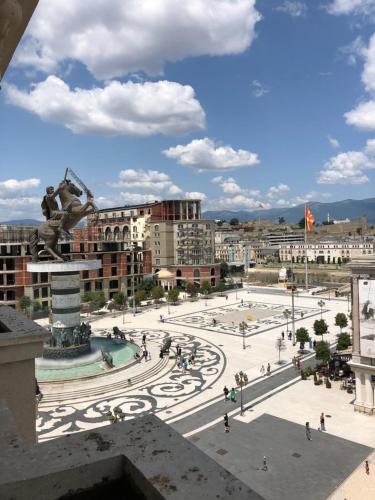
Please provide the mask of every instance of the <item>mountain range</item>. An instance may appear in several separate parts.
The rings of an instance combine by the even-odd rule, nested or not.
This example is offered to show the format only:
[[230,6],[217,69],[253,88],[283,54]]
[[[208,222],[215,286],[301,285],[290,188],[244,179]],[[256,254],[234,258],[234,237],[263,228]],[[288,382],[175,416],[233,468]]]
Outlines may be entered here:
[[[315,217],[315,221],[321,223],[327,220],[329,214],[329,220],[342,220],[347,218],[351,220],[366,216],[369,224],[375,223],[375,198],[367,198],[369,199],[358,200],[348,199],[329,203],[313,202],[308,202],[308,207]],[[283,208],[259,209],[251,211],[239,210],[241,211],[221,210],[204,211],[201,216],[206,219],[225,220],[228,222],[233,218],[237,218],[241,222],[257,219],[277,222],[279,217],[283,217],[286,223],[298,223],[304,216],[304,203],[293,207]]]
[[[320,223],[327,220],[329,214],[330,220],[342,220],[347,218],[351,220],[366,216],[369,224],[375,224],[375,198],[367,198],[369,199],[357,200],[350,199],[328,203],[316,202],[309,202],[308,207],[315,217],[315,221]],[[283,217],[286,223],[298,223],[300,219],[304,217],[304,203],[293,207],[283,208],[259,209],[251,211],[241,210],[237,211],[223,210],[204,211],[201,216],[206,219],[225,220],[229,222],[231,218],[237,218],[242,222],[250,220],[270,220],[278,223],[278,217]],[[36,226],[42,222],[34,219],[21,219],[17,220],[1,221],[0,224],[15,225],[23,225]]]

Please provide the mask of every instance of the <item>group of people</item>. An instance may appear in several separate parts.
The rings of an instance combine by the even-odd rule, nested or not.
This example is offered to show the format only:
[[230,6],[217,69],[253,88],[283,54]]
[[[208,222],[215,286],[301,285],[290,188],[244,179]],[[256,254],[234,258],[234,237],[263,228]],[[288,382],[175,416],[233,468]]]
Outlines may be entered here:
[[139,362],[143,361],[141,360],[143,359],[146,361],[150,361],[151,359],[151,355],[150,351],[148,351],[146,344],[146,334],[143,334],[142,339],[142,355],[136,352],[134,355],[134,359]]
[[188,356],[183,356],[181,347],[177,343],[176,350],[176,365],[180,370],[181,368],[184,374],[189,368],[195,364],[196,348],[193,349],[192,353]]
[[266,369],[262,363],[262,365],[260,369],[261,374],[262,376],[267,375],[268,377],[271,373],[271,367],[269,362],[267,365],[267,367]]
[[[325,416],[323,411],[320,416],[318,430],[324,432],[322,431],[326,431],[325,422]],[[310,441],[312,440],[311,434],[311,430],[309,422],[307,422],[306,421],[305,428],[306,439]]]
[[233,402],[236,402],[237,398],[237,394],[235,388],[232,387],[230,391],[229,390],[227,387],[228,386],[224,386],[223,392],[224,394],[224,401],[228,401],[229,399]]

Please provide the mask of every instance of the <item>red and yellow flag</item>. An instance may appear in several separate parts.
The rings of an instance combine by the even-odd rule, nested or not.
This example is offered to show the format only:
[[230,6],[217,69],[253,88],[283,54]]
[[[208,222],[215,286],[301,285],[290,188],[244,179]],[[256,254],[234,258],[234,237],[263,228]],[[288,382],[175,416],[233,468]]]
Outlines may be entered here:
[[308,231],[311,231],[315,218],[307,206],[305,209],[305,213],[306,227]]

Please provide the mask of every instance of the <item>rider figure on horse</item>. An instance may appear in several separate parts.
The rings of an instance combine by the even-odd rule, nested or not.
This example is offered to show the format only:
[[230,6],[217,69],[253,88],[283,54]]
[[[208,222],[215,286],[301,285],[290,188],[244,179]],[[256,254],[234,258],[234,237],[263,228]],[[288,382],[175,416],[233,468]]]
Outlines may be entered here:
[[70,231],[65,230],[63,226],[67,219],[68,215],[68,211],[64,210],[60,210],[57,202],[55,198],[59,193],[59,187],[56,191],[53,186],[48,186],[46,189],[46,194],[43,198],[41,205],[43,213],[43,215],[47,218],[45,219],[50,221],[51,226],[56,227],[58,232],[64,231],[71,237]]

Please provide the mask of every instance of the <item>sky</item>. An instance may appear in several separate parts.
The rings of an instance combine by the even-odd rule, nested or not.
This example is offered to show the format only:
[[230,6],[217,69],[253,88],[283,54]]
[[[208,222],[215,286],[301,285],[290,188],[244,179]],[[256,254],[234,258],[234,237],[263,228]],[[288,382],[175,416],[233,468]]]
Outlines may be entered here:
[[47,185],[57,186],[67,167],[72,168],[92,191],[100,209],[161,199],[201,198],[204,210],[225,209],[234,210],[292,206],[311,201],[332,201],[350,198],[360,199],[374,196],[375,166],[375,0],[163,0],[53,0],[41,0],[4,77],[0,94],[0,221],[25,218],[42,218],[40,204]]

